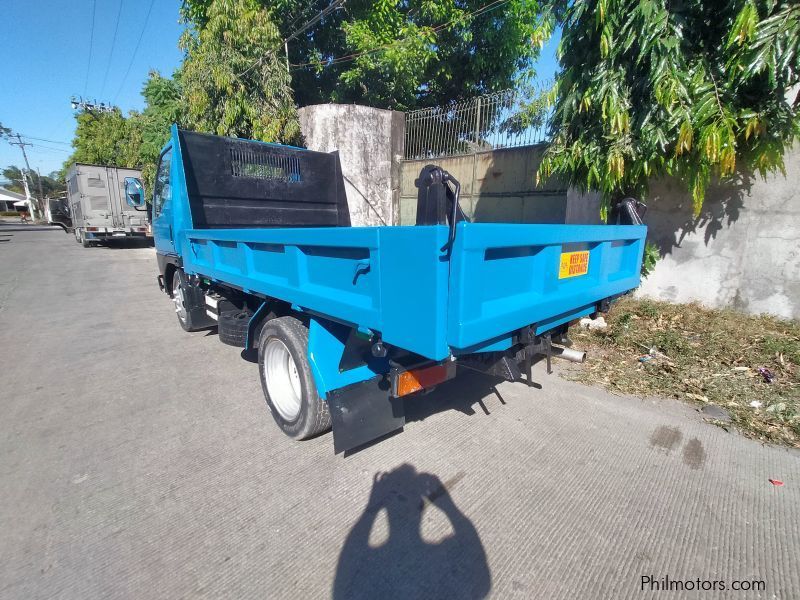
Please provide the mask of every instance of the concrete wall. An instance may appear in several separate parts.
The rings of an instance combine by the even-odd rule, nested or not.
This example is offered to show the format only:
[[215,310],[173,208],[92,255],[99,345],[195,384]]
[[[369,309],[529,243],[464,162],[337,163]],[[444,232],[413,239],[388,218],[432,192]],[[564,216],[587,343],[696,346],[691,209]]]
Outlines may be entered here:
[[602,224],[600,216],[601,199],[599,192],[582,193],[573,188],[568,188],[566,196],[566,217],[564,222],[568,224]]
[[305,107],[299,110],[300,123],[306,147],[313,150],[328,152],[339,151],[352,225],[391,225],[399,220],[399,165],[403,154],[404,132],[404,113],[355,105],[324,104]]
[[800,318],[800,148],[796,148],[785,157],[786,177],[780,174],[767,176],[767,180],[744,174],[735,185],[715,185],[708,190],[703,212],[700,218],[692,218],[691,200],[683,184],[669,179],[652,183],[646,220],[650,229],[649,238],[658,244],[663,257],[652,274],[642,283],[639,295],[677,302],[697,301],[712,307],[729,307],[751,313],[768,313],[789,318]]
[[400,224],[414,224],[416,216],[417,188],[413,184],[423,166],[432,163],[438,165],[453,175],[461,184],[460,204],[467,215],[480,222],[565,223],[567,208],[567,190],[557,183],[540,187],[535,186],[535,176],[543,149],[541,145],[476,153],[472,155],[403,161],[401,165],[400,196]]

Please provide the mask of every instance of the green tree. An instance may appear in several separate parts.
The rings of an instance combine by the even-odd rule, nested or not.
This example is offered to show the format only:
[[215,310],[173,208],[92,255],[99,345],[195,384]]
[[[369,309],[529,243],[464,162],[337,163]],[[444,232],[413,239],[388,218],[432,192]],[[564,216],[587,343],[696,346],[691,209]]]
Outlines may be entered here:
[[170,125],[174,122],[182,123],[185,110],[179,79],[179,71],[173,79],[161,76],[158,71],[151,71],[142,89],[145,105],[143,112],[132,111],[126,116],[118,109],[108,112],[81,111],[76,116],[77,124],[73,142],[74,152],[64,164],[62,177],[73,163],[79,162],[141,169],[146,188],[151,189],[157,161],[161,150],[169,136]]
[[76,162],[83,163],[136,168],[140,166],[140,153],[142,138],[140,129],[134,126],[131,119],[125,117],[118,108],[110,112],[80,111],[76,116],[77,125],[72,144],[75,151],[65,163],[65,168]]
[[[23,170],[27,176],[31,192],[35,191],[38,195],[40,177],[38,172],[34,171],[29,171],[13,165],[7,167],[2,170],[2,177],[9,182],[5,187],[9,190],[17,193],[24,194],[24,187],[21,181],[23,177]],[[41,188],[45,197],[55,198],[66,191],[65,185],[63,179],[59,177],[58,172],[53,172],[49,174],[41,176]]]
[[172,123],[184,124],[186,107],[185,108],[180,81],[180,71],[176,72],[173,78],[164,77],[157,71],[151,71],[142,89],[142,95],[145,100],[145,107],[142,113],[132,113],[130,117],[131,127],[141,138],[141,144],[138,149],[138,165],[141,170],[146,189],[151,191],[159,155],[170,134],[170,127]]
[[191,129],[223,135],[241,137],[296,144],[300,135],[299,124],[283,59],[280,55],[282,48],[280,34],[267,11],[255,0],[222,0],[213,3],[208,7],[203,25],[191,24],[180,42],[187,55],[182,67],[181,78],[186,106],[186,123]]
[[783,154],[800,133],[800,98],[795,87],[800,83],[800,7],[795,0],[732,0],[728,2],[689,0],[677,4],[659,0],[557,0],[552,7],[553,19],[564,27],[559,55],[562,68],[554,88],[553,139],[539,170],[539,177],[559,176],[581,189],[601,190],[607,210],[610,201],[625,195],[645,196],[649,178],[669,173],[685,181],[693,197],[695,214],[700,212],[709,180],[730,177],[738,170],[766,172],[783,169]]
[[[329,13],[288,43],[294,98],[299,106],[325,102],[358,103],[402,110],[446,104],[456,100],[519,85],[520,74],[527,75],[543,40],[549,35],[549,22],[542,19],[539,0],[403,0],[350,0]],[[278,26],[280,39],[287,39],[328,5],[304,0],[257,0],[269,11]],[[183,13],[186,20],[200,32],[207,26],[211,9],[220,3],[209,0],[184,0]]]

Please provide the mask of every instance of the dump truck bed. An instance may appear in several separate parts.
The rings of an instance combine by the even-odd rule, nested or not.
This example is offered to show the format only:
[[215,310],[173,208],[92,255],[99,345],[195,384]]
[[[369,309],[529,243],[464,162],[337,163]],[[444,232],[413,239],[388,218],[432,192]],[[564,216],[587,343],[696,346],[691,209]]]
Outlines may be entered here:
[[171,139],[162,152],[156,182],[170,182],[154,189],[154,227],[161,286],[172,298],[181,327],[191,332],[216,321],[221,342],[258,350],[259,374],[265,399],[277,424],[289,437],[305,439],[332,426],[335,452],[350,450],[404,426],[403,397],[426,390],[457,376],[460,366],[514,381],[531,378],[530,367],[536,356],[583,356],[580,352],[560,346],[567,322],[603,309],[611,299],[638,286],[646,227],[640,225],[604,226],[471,223],[458,206],[459,183],[439,166],[426,165],[418,178],[417,218],[414,226],[352,227],[338,155],[173,129]]
[[394,227],[346,227],[247,229],[187,229],[182,253],[185,271],[262,296],[284,300],[296,308],[380,333],[384,342],[438,361],[448,356],[509,348],[513,332],[534,323],[537,334],[596,310],[598,302],[638,287],[646,226],[501,224],[457,223],[452,248],[447,248],[450,229],[445,225]]

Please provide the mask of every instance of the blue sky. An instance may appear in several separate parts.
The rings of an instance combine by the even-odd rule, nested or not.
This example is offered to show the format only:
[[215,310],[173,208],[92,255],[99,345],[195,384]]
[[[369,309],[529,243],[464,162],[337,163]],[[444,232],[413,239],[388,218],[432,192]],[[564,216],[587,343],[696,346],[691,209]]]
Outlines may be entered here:
[[[0,123],[25,135],[54,141],[29,140],[37,146],[27,147],[32,168],[40,168],[43,174],[60,168],[68,154],[74,128],[70,99],[74,95],[109,102],[115,99],[123,111],[142,108],[141,85],[151,67],[169,75],[180,62],[181,54],[176,45],[183,27],[178,23],[180,0],[154,0],[142,41],[131,64],[131,57],[144,25],[150,0],[96,0],[96,8],[91,63],[89,55],[93,0],[2,0],[3,31],[0,40],[0,63],[3,69],[3,83],[0,87]],[[23,164],[20,150],[0,140],[0,167]],[[111,46],[118,13],[120,17],[116,42]],[[122,79],[130,63],[128,78]]]
[[[143,107],[140,89],[150,69],[156,69],[168,76],[178,65],[182,56],[177,46],[182,27],[178,22],[180,0],[101,0],[96,0],[93,41],[89,60],[94,0],[3,0],[2,16],[5,25],[0,43],[0,64],[4,70],[3,84],[0,88],[0,123],[26,136],[33,145],[26,147],[32,168],[39,168],[43,174],[59,169],[69,154],[75,124],[69,99],[74,95],[101,102],[113,102],[126,111]],[[536,72],[544,80],[552,80],[556,69],[554,56],[558,35],[544,47]],[[0,167],[24,164],[19,148],[0,140]],[[132,56],[142,30],[143,37],[134,57]],[[118,13],[120,18],[115,42],[114,31]],[[152,1],[152,11],[145,24],[145,18]]]
[[556,58],[556,51],[561,38],[561,29],[556,29],[552,36],[543,47],[538,60],[535,64],[536,79],[550,83],[554,81],[556,73],[558,69],[558,62]]

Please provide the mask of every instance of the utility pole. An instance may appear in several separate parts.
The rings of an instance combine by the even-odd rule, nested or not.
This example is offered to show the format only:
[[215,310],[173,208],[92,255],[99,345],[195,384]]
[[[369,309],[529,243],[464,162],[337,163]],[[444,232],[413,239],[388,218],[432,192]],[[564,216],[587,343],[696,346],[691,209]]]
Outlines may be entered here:
[[31,209],[31,196],[29,186],[27,180],[27,176],[25,172],[22,173],[22,178],[21,182],[23,186],[25,193],[26,201]]
[[[13,135],[17,138],[17,142],[12,142],[9,140],[10,145],[18,145],[22,151],[26,167],[27,173],[31,173],[31,170],[26,151],[24,146],[32,144],[22,141],[22,136],[18,133]],[[24,185],[31,211],[31,218],[35,220],[40,210],[37,202],[33,202],[31,198],[25,174],[23,174],[23,179],[25,180]],[[41,178],[39,181],[40,196],[41,194]]]
[[48,211],[47,206],[47,201],[44,196],[43,190],[41,173],[39,167],[37,167],[36,172],[37,171],[39,196],[40,206],[43,218],[47,218]]

